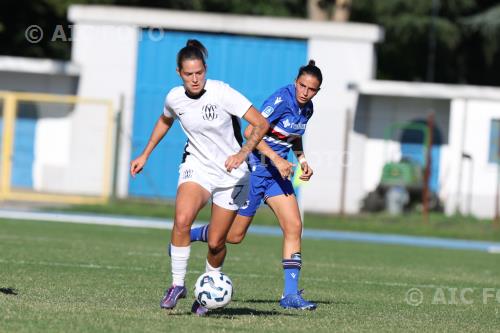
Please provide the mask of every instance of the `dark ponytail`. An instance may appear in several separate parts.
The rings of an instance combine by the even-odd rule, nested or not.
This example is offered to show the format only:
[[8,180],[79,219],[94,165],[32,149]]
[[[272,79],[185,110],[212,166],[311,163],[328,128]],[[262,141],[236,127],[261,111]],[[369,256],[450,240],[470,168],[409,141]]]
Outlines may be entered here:
[[311,59],[306,66],[304,66],[300,67],[298,74],[296,79],[299,79],[299,77],[305,74],[308,74],[313,76],[318,79],[320,85],[321,87],[322,81],[322,74],[320,69],[315,65],[315,61]]
[[179,69],[182,69],[182,62],[186,60],[201,60],[204,66],[206,67],[206,63],[204,59],[208,57],[208,50],[204,47],[202,43],[195,39],[190,39],[186,42],[186,46],[179,51],[177,55],[177,65]]

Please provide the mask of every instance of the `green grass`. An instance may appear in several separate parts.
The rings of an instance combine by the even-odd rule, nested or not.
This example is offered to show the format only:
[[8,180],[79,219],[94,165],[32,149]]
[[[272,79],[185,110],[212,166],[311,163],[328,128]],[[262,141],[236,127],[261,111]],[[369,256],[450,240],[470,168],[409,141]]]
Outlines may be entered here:
[[[424,223],[420,214],[413,213],[399,217],[395,217],[384,214],[371,214],[342,217],[333,215],[305,214],[305,228],[385,233],[465,239],[495,241],[500,241],[500,228],[494,226],[491,220],[480,220],[469,217],[455,216],[449,217],[439,213],[434,213],[430,215],[429,223]],[[174,205],[159,201],[143,201],[125,200],[123,201],[114,201],[106,205],[83,205],[66,207],[61,209],[66,211],[124,215],[132,216],[143,216],[161,218],[172,218],[174,214]],[[264,205],[258,212],[253,223],[257,225],[270,225],[277,226],[276,220],[272,212]],[[200,212],[198,219],[208,221],[210,217],[210,211],[208,207]]]
[[[282,288],[282,274],[280,266],[281,238],[249,235],[243,244],[230,247],[224,270],[232,279],[235,286],[235,295],[228,307],[213,313],[208,318],[198,318],[189,313],[191,299],[181,300],[177,308],[170,312],[159,309],[158,303],[169,280],[169,260],[165,252],[170,233],[163,230],[68,224],[49,222],[31,222],[0,220],[0,287],[16,288],[18,295],[0,294],[0,332],[294,332],[321,332],[344,331],[354,332],[401,331],[498,332],[500,325],[500,268],[498,255],[469,251],[443,250],[330,241],[304,240],[301,286],[306,289],[305,297],[318,303],[318,310],[311,312],[282,310],[277,304]],[[186,285],[191,286],[204,268],[205,243],[194,243]],[[420,306],[408,305],[404,297],[412,287],[422,291],[423,301]],[[493,288],[499,299],[490,299],[483,305],[483,288]],[[453,294],[459,294],[466,289],[466,299],[454,301]]]

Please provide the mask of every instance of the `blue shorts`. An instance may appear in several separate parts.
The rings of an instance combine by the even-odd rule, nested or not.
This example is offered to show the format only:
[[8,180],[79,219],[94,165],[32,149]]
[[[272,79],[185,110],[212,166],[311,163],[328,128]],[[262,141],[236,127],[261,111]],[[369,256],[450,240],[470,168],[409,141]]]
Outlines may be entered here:
[[258,176],[251,172],[250,181],[250,188],[247,200],[243,206],[238,211],[238,215],[247,216],[249,217],[254,216],[263,199],[265,201],[270,197],[281,195],[290,195],[295,194],[291,181],[287,179],[284,179],[280,176],[273,177],[271,176]]

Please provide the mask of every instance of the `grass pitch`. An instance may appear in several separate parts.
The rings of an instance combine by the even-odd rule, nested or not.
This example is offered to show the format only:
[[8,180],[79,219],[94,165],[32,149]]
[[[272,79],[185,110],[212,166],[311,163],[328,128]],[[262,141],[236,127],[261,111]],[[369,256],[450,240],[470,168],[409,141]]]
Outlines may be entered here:
[[204,269],[205,243],[194,243],[187,281],[190,291],[188,299],[182,300],[174,311],[166,311],[159,309],[159,300],[170,281],[169,260],[165,250],[170,236],[167,231],[147,229],[68,224],[51,222],[29,222],[1,220],[0,225],[0,319],[0,332],[266,332],[401,331],[500,332],[500,255],[481,252],[446,250],[328,241],[303,240],[303,269],[301,275],[301,287],[305,289],[305,297],[318,303],[318,310],[311,312],[283,310],[277,304],[282,289],[281,238],[249,235],[243,244],[230,247],[224,270],[232,279],[235,287],[234,299],[226,308],[213,312],[209,317],[199,318],[189,313],[192,300],[192,285]]

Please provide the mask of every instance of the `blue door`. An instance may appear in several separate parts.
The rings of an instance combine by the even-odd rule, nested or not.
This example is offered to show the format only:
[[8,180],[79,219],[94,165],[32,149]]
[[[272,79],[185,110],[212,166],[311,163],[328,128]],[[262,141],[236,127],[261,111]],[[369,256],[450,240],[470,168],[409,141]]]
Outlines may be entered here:
[[[35,133],[37,120],[37,112],[35,104],[26,102],[18,103],[17,115],[15,123],[14,134],[14,142],[12,150],[11,181],[11,187],[14,189],[33,189],[33,178],[34,148]],[[3,119],[0,119],[0,140],[3,140]]]
[[[258,109],[268,96],[280,87],[293,82],[299,67],[305,64],[307,59],[307,44],[305,40],[300,40],[200,33],[143,30],[138,47],[138,56],[132,146],[132,158],[138,156],[147,142],[155,123],[162,112],[165,97],[170,89],[182,83],[176,72],[176,57],[178,50],[185,46],[187,39],[199,39],[208,50],[208,78],[224,81],[245,95]],[[129,180],[129,195],[142,197],[175,198],[178,175],[178,170],[186,138],[176,121],[173,127],[152,154],[142,174]]]

